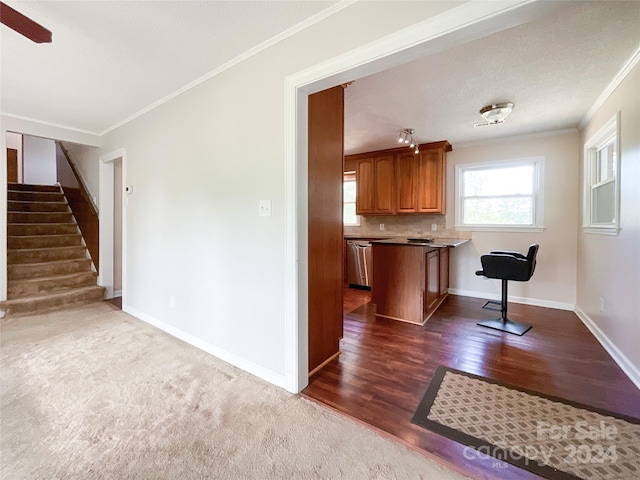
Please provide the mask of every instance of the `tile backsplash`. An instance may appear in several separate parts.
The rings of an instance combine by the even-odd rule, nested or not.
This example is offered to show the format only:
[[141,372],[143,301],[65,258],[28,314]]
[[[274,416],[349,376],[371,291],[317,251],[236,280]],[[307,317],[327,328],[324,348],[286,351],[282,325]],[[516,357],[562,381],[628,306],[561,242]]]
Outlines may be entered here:
[[[404,215],[382,216],[374,215],[376,216],[360,216],[360,226],[344,226],[344,235],[371,236],[378,237],[382,236],[452,238],[470,238],[469,232],[460,232],[452,229],[446,230],[446,217],[442,215]],[[437,231],[432,230],[432,224],[437,225]],[[380,230],[380,224],[384,224],[384,230]]]

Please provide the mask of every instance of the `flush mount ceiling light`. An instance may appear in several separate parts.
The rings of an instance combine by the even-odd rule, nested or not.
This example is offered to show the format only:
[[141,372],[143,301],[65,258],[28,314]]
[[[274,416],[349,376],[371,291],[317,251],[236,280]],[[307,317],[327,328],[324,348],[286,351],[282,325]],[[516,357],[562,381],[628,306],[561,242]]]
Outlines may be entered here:
[[398,138],[398,143],[407,145],[411,148],[415,148],[415,154],[419,154],[419,148],[417,143],[413,137],[415,130],[413,129],[405,129],[400,132]]
[[482,108],[479,112],[486,122],[478,123],[474,124],[474,127],[478,127],[501,124],[505,121],[506,117],[511,113],[514,107],[514,104],[510,102],[504,102],[490,105]]

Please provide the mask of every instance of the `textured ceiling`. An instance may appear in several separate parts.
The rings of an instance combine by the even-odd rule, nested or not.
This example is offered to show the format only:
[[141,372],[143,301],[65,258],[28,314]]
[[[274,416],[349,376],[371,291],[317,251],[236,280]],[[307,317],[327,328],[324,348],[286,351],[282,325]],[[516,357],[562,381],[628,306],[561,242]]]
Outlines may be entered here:
[[[493,138],[575,127],[640,44],[640,2],[588,1],[584,2],[565,2],[551,15],[491,35],[374,75],[356,80],[345,92],[345,153],[354,153],[395,147],[399,130],[414,127],[416,140],[422,143],[447,139],[453,145]],[[504,124],[474,129],[473,123],[484,121],[478,112],[483,106],[502,101],[512,101],[516,106]]]
[[37,45],[4,26],[0,26],[0,106],[2,112],[97,133],[103,131],[262,43],[334,5],[335,1],[86,1],[28,1],[2,0],[53,32],[53,43]]

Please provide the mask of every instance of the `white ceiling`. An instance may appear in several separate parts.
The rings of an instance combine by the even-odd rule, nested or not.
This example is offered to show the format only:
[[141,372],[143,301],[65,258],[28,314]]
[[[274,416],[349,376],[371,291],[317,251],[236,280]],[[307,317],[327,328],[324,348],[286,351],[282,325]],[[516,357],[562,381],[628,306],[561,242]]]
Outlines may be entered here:
[[53,42],[49,44],[36,44],[3,25],[0,26],[1,81],[0,104],[2,113],[34,119],[95,133],[102,132],[250,50],[336,4],[336,0],[290,1],[85,1],[2,1],[31,18],[53,32]]
[[[103,132],[226,64],[332,10],[349,4],[330,1],[29,1],[5,0],[8,4],[53,31],[53,44],[36,44],[0,25],[0,110],[4,113],[95,133]],[[394,147],[399,129],[414,128],[419,142],[447,139],[454,145],[479,140],[576,126],[584,115],[640,43],[640,1],[563,2],[554,14],[356,81],[346,91],[345,128],[345,153]],[[474,129],[472,124],[483,120],[477,112],[482,106],[499,101],[514,101],[515,109],[504,125]]]

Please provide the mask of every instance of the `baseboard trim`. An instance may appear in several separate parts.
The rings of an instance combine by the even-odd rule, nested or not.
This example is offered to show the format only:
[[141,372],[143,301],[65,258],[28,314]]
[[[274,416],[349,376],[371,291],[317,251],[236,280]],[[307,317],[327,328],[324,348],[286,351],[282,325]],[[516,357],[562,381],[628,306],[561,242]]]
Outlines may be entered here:
[[113,296],[116,297],[121,297],[122,295],[122,290],[117,290],[113,292]]
[[310,371],[308,375],[310,379],[315,373],[316,373],[326,366],[329,363],[340,356],[341,352],[339,351],[332,355],[319,365],[311,371]]
[[640,371],[613,342],[587,314],[578,307],[576,307],[574,311],[580,319],[623,371],[636,386],[640,390]]
[[[556,309],[562,310],[573,311],[575,310],[575,304],[531,298],[512,296],[508,296],[508,302],[530,305]],[[484,292],[473,291],[449,288],[448,293],[454,295],[465,296],[474,298],[478,298],[501,301],[501,296],[497,294],[493,294]]]
[[128,305],[123,305],[121,310],[187,343],[192,346],[212,355],[217,358],[241,369],[276,386],[286,389],[286,380],[285,376],[264,368],[256,364],[207,342],[162,321],[140,311]]

